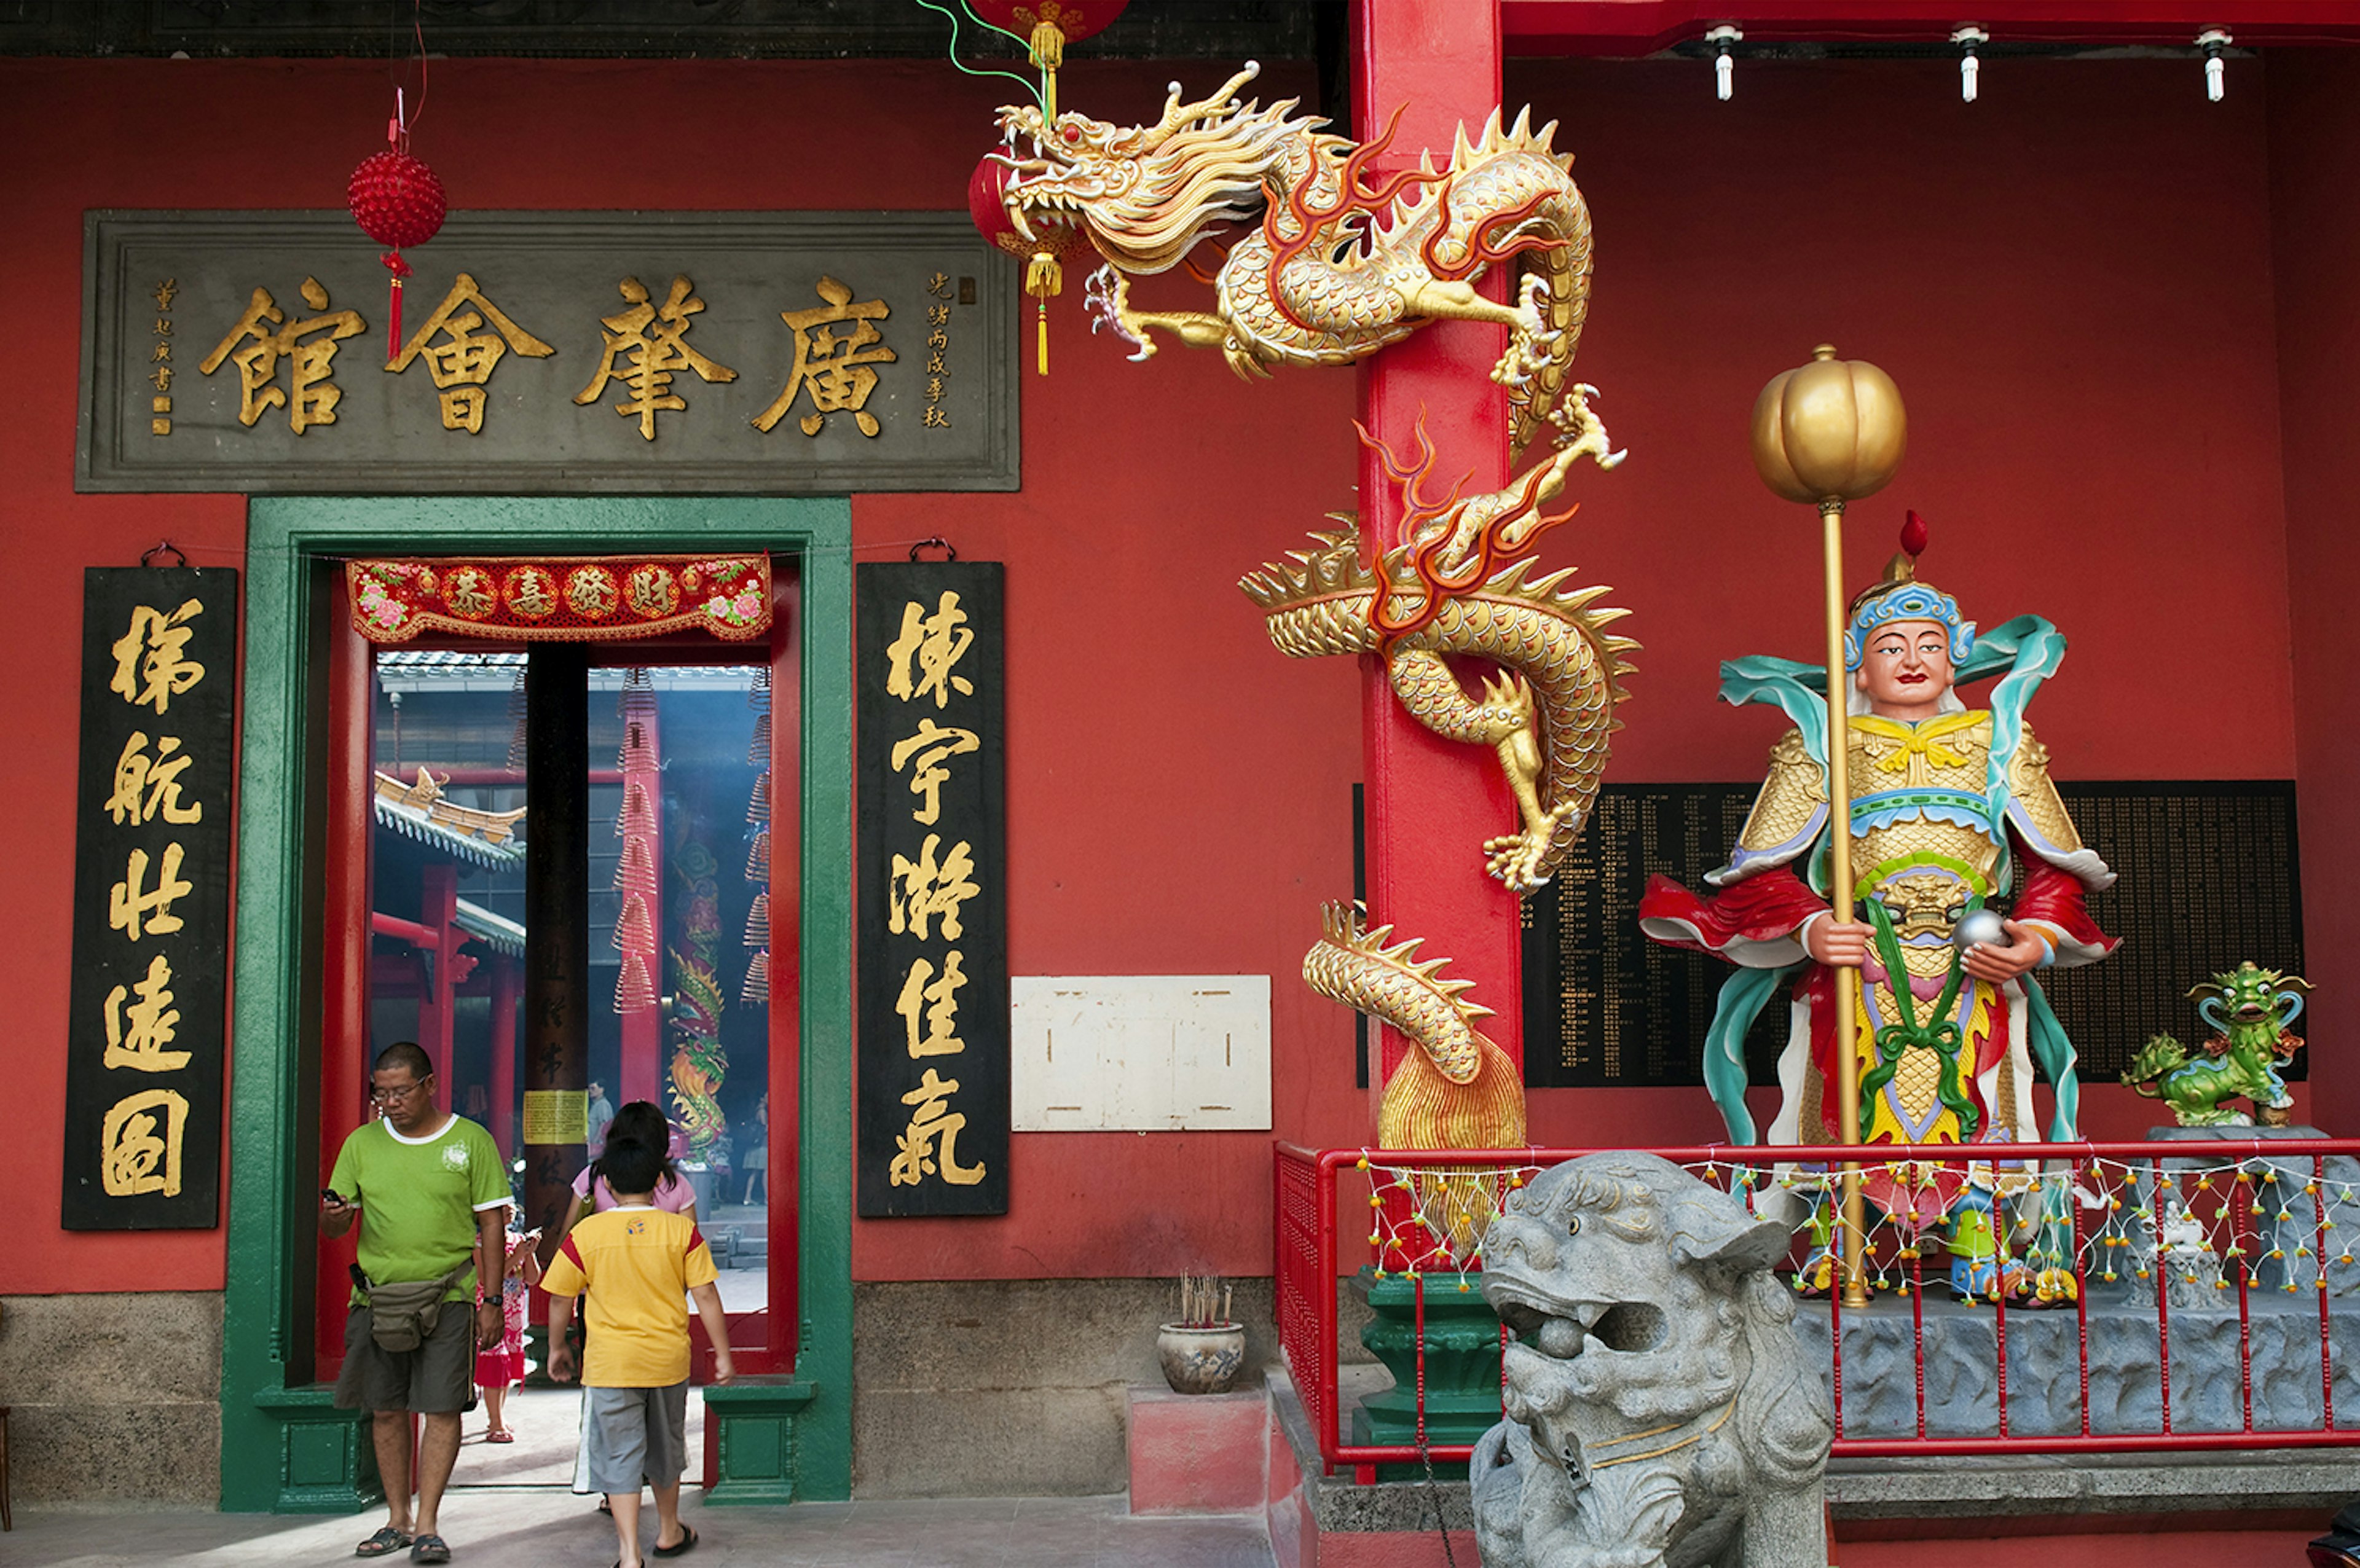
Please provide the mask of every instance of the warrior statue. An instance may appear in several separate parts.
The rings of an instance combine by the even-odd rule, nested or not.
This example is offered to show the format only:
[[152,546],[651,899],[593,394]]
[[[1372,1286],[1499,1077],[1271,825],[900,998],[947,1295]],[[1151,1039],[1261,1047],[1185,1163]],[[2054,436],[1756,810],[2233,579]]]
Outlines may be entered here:
[[[2027,615],[1980,636],[1950,596],[1915,578],[1925,531],[1914,516],[1885,577],[1853,600],[1844,642],[1848,691],[1851,853],[1862,920],[1840,924],[1828,904],[1827,683],[1820,669],[1759,656],[1723,664],[1721,694],[1730,703],[1776,702],[1795,724],[1772,748],[1771,768],[1729,865],[1709,874],[1710,897],[1657,877],[1640,906],[1642,929],[1655,941],[1720,954],[1740,967],[1724,985],[1707,1044],[1706,1078],[1734,1140],[1753,1142],[1743,1040],[1778,983],[1793,977],[1793,1024],[1780,1063],[1781,1099],[1770,1143],[1838,1143],[1838,1051],[1855,1052],[1861,1087],[1861,1143],[1904,1145],[2037,1141],[2031,1087],[2036,1060],[2056,1088],[2052,1138],[2076,1137],[2078,1091],[2073,1052],[2032,972],[2099,960],[2117,945],[2091,920],[2084,898],[2113,884],[2114,873],[2081,841],[2047,772],[2047,752],[2024,720],[2030,698],[2060,664],[2066,645],[2050,622]],[[1865,1183],[1869,1200],[1912,1232],[1946,1216],[1967,1177],[1962,1169],[1874,1168]],[[1839,1031],[1831,1018],[1833,964],[1861,969],[1858,1014]],[[2012,915],[1980,941],[1953,941],[1969,916],[2012,896]],[[1994,675],[1988,708],[1967,709],[1953,688]]]

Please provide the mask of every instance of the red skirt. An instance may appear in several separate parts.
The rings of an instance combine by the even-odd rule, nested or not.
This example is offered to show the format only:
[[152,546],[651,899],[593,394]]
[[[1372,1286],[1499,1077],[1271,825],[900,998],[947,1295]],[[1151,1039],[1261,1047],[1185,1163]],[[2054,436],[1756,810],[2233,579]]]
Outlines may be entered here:
[[526,1368],[526,1358],[520,1346],[513,1350],[504,1344],[497,1349],[479,1352],[475,1359],[475,1381],[481,1388],[503,1388],[523,1381]]

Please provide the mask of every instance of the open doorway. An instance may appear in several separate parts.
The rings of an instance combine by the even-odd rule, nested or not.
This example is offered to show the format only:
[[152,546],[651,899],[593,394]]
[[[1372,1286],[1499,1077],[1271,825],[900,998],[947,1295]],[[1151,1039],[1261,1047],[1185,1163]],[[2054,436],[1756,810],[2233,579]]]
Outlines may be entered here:
[[[570,650],[575,679],[556,688],[587,742],[581,780],[570,894],[552,899],[547,876],[528,874],[535,854],[565,855],[565,835],[534,835],[534,811],[535,705],[552,702],[549,681],[528,681],[538,648],[480,642],[344,649],[366,675],[342,682],[355,731],[344,755],[366,765],[366,825],[344,842],[366,856],[364,927],[344,949],[365,963],[361,1038],[328,1045],[321,1084],[327,1125],[347,1128],[362,1116],[367,1059],[394,1040],[416,1040],[433,1062],[449,1108],[487,1127],[510,1165],[519,1233],[537,1225],[545,1259],[575,1206],[550,1203],[546,1181],[554,1141],[561,1181],[585,1174],[615,1114],[636,1102],[651,1103],[666,1123],[681,1197],[711,1246],[740,1365],[792,1356],[792,1334],[772,1345],[771,1324],[792,1322],[794,1218],[792,1171],[799,984],[797,659],[782,626],[766,644],[677,637],[618,640]],[[470,1456],[454,1485],[565,1485],[574,1478],[580,1394],[546,1379],[546,1299],[534,1290],[522,1303],[516,1388],[485,1357],[486,1397],[462,1425]],[[582,1058],[554,1078],[534,1045],[529,965],[537,924],[586,923],[587,953],[568,1004],[585,1021]],[[330,1377],[343,1315],[342,1260],[322,1257],[317,1356]],[[576,1130],[552,1138],[549,1101],[573,1094]],[[692,1390],[689,1440],[702,1452],[702,1402]],[[777,620],[791,615],[793,584],[781,582]],[[698,1334],[700,1378],[710,1359]]]

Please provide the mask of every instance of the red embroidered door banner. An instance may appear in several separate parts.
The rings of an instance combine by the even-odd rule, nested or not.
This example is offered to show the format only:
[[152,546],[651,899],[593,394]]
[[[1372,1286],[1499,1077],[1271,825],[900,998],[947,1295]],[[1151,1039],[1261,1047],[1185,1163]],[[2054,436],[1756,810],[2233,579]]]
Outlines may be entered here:
[[738,557],[575,557],[422,561],[353,560],[345,565],[354,626],[374,644],[401,644],[429,630],[508,640],[578,641],[644,637],[682,630],[704,629],[721,639],[738,641],[763,637],[771,624],[771,573],[767,554]]

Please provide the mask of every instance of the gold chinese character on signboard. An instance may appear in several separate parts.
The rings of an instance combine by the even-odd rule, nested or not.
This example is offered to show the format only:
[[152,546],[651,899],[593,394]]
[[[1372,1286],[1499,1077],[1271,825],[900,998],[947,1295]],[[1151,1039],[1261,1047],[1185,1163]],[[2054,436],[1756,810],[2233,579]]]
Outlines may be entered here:
[[[766,433],[774,428],[803,389],[808,388],[814,410],[797,422],[806,436],[817,436],[828,413],[849,410],[862,434],[874,439],[880,431],[880,421],[864,408],[879,379],[870,365],[896,361],[894,351],[881,345],[881,334],[872,323],[890,314],[881,299],[854,303],[851,289],[831,277],[821,277],[815,289],[828,304],[814,310],[781,312],[781,319],[793,332],[794,360],[784,391],[752,423]],[[849,329],[840,334],[827,329],[835,324]]]
[[116,662],[109,688],[133,705],[150,705],[159,716],[167,711],[170,698],[186,692],[204,679],[205,666],[182,656],[194,632],[186,623],[204,609],[201,600],[189,599],[169,615],[147,605],[135,606],[126,634],[110,646]]
[[189,1106],[184,1096],[167,1089],[149,1089],[123,1097],[106,1112],[102,1121],[100,1159],[102,1184],[107,1196],[123,1197],[158,1193],[170,1198],[180,1192],[183,1137]]
[[921,797],[923,803],[912,811],[912,821],[923,825],[931,825],[938,820],[940,786],[951,777],[942,764],[951,757],[978,751],[980,738],[972,731],[937,725],[932,718],[922,718],[917,733],[893,746],[890,755],[890,768],[897,773],[914,757],[915,767],[910,783],[911,792]]
[[161,391],[169,391],[174,371],[169,366],[160,366],[150,374],[148,379]]
[[[974,692],[971,681],[952,672],[975,638],[956,591],[944,591],[934,615],[927,615],[918,601],[905,602],[900,634],[886,650],[892,662],[887,683],[888,693],[905,701],[933,693],[938,709],[945,706],[952,688],[963,695]],[[912,659],[917,666],[913,682]]]
[[115,766],[114,789],[104,807],[118,826],[154,821],[159,813],[168,823],[185,824],[202,822],[202,802],[183,806],[180,798],[183,785],[180,777],[195,760],[190,756],[174,756],[182,744],[178,737],[160,737],[153,758],[148,755],[148,735],[135,730],[126,742]]
[[949,420],[942,408],[938,406],[930,405],[923,410],[922,428],[949,428]]
[[[555,348],[521,328],[484,296],[471,274],[460,272],[450,292],[385,369],[395,375],[405,371],[421,353],[425,355],[433,385],[440,390],[443,429],[479,434],[487,402],[487,384],[495,366],[509,349],[528,357],[550,357]],[[428,339],[443,333],[445,341],[429,347]],[[495,332],[477,332],[488,320]]]
[[957,991],[967,984],[961,953],[954,949],[945,958],[940,978],[936,980],[932,962],[923,957],[914,961],[897,999],[895,1009],[904,1021],[908,1054],[912,1059],[963,1053],[965,1047],[957,1033]]
[[927,307],[926,321],[929,326],[937,328],[946,326],[950,319],[951,308],[948,304],[934,304]]
[[[365,331],[364,320],[352,309],[325,314],[330,296],[315,278],[306,277],[300,289],[308,307],[324,313],[290,322],[265,288],[254,289],[247,310],[201,365],[201,372],[210,377],[227,358],[239,367],[242,394],[239,423],[251,428],[268,408],[287,407],[291,429],[300,436],[312,425],[333,424],[342,392],[333,384],[333,362],[340,341]],[[288,389],[276,385],[277,368],[283,358],[291,365],[292,402]],[[156,359],[169,360],[169,343],[158,343]],[[304,341],[323,331],[326,337]],[[265,331],[266,321],[279,330]]]
[[145,934],[167,934],[180,931],[185,922],[170,911],[173,902],[192,893],[194,885],[178,877],[184,858],[184,847],[176,841],[166,847],[161,859],[158,884],[152,890],[144,887],[150,860],[145,849],[134,849],[128,853],[126,878],[113,884],[110,892],[109,928],[125,931],[130,940],[138,941]]
[[178,290],[176,278],[168,278],[157,286],[151,292],[151,297],[155,299],[158,309],[162,310],[169,310]]
[[916,862],[900,855],[893,856],[889,888],[889,931],[899,935],[906,929],[922,941],[928,938],[930,922],[939,915],[944,939],[956,940],[964,935],[959,909],[967,899],[978,896],[981,888],[971,880],[975,869],[968,842],[958,841],[938,866],[935,858],[941,835],[928,834]]
[[[683,339],[706,304],[691,293],[693,285],[685,274],[674,278],[667,299],[660,308],[652,302],[648,290],[636,277],[626,277],[618,286],[618,292],[633,304],[630,310],[605,319],[604,360],[593,380],[573,401],[585,407],[595,401],[610,382],[621,381],[630,396],[615,407],[619,414],[639,419],[643,440],[654,441],[657,410],[685,410],[685,399],[669,390],[674,375],[685,368],[709,384],[733,382],[738,373],[689,348]],[[617,361],[628,361],[628,369],[617,370]]]
[[918,1087],[900,1097],[904,1105],[915,1107],[904,1131],[897,1137],[897,1153],[888,1168],[891,1185],[915,1185],[939,1168],[943,1180],[956,1185],[973,1185],[981,1182],[987,1171],[981,1163],[963,1168],[956,1160],[954,1140],[967,1120],[963,1114],[947,1110],[946,1100],[960,1087],[956,1080],[941,1080],[932,1067],[927,1068]]
[[940,299],[950,299],[951,289],[950,279],[946,274],[937,271],[931,275],[926,285],[926,294]]
[[[180,1018],[169,985],[173,976],[167,958],[161,953],[153,956],[145,977],[128,989],[119,984],[111,989],[104,1005],[104,1020],[107,1044],[103,1065],[107,1069],[129,1069],[150,1073],[176,1071],[187,1065],[192,1052],[164,1049],[174,1040]],[[123,1004],[131,996],[138,997],[126,1009]]]

